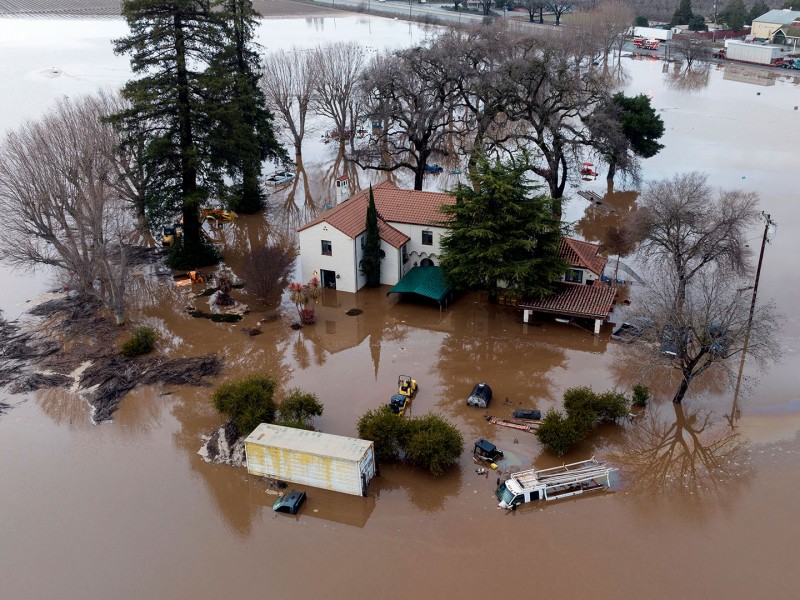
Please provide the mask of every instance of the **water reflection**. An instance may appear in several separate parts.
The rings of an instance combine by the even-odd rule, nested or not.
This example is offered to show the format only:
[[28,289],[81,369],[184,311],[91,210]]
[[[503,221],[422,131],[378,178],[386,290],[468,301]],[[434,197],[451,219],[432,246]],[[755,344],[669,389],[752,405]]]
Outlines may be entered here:
[[672,404],[674,419],[656,410],[648,410],[646,414],[631,425],[616,450],[612,454],[612,460],[622,468],[626,479],[634,490],[648,494],[687,493],[696,498],[714,492],[723,492],[726,496],[749,472],[749,453],[747,441],[735,430],[716,421],[712,412],[685,408],[679,404]]
[[455,466],[449,469],[441,476],[435,477],[424,471],[406,465],[394,464],[381,465],[381,476],[373,480],[370,486],[370,494],[374,493],[379,500],[382,494],[404,490],[407,494],[409,500],[418,508],[427,513],[437,512],[443,509],[449,498],[458,496],[461,492],[463,484],[462,470],[460,466]]
[[636,201],[638,197],[638,191],[617,191],[609,190],[602,196],[603,204],[591,203],[587,206],[583,217],[575,225],[575,230],[585,241],[598,242],[604,246],[608,244],[607,234],[612,227],[625,226],[638,208]]
[[710,64],[695,64],[683,70],[681,62],[676,62],[671,73],[668,73],[666,80],[668,86],[676,90],[687,91],[697,91],[706,88],[709,83],[711,67]]

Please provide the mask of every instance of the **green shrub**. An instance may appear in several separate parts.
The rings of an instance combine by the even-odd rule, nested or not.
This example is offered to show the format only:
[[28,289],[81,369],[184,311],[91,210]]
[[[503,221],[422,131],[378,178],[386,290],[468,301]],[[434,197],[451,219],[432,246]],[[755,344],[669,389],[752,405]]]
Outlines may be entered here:
[[[324,407],[315,394],[302,391],[298,389],[292,389],[285,399],[278,405],[279,420],[278,424],[285,424],[291,422],[304,424],[303,429],[310,429],[313,417],[322,415]],[[298,426],[296,425],[285,425],[288,426]]]
[[406,418],[395,415],[387,405],[376,409],[369,410],[360,417],[357,423],[359,438],[374,441],[376,455],[379,461],[399,460],[402,456],[410,463],[428,470],[434,475],[439,475],[456,462],[463,451],[463,437],[458,429],[440,416],[432,414],[414,418]]
[[595,405],[595,410],[601,422],[615,421],[627,415],[629,411],[629,402],[626,395],[616,390],[609,390],[596,396]]
[[215,390],[212,396],[214,407],[231,419],[236,426],[240,435],[244,436],[248,435],[261,423],[272,423],[275,417],[276,407],[273,397],[278,384],[272,377],[264,375],[254,375],[244,378],[224,383]]
[[384,405],[377,409],[371,409],[364,413],[357,422],[357,430],[360,438],[374,442],[376,456],[379,462],[399,459],[403,443],[407,437],[407,424],[405,419],[393,413],[388,406]]
[[120,350],[122,355],[129,358],[138,356],[149,353],[155,349],[156,337],[156,333],[154,329],[148,326],[141,325],[134,328],[129,339],[123,343]]
[[632,389],[632,402],[633,406],[640,408],[645,408],[650,398],[650,391],[648,387],[642,384],[635,384]]
[[410,435],[403,448],[407,459],[410,463],[427,470],[435,476],[440,475],[449,467],[457,462],[463,450],[463,438],[459,430],[450,423],[438,415],[430,414],[424,416],[407,420]]
[[581,441],[587,432],[583,415],[571,418],[566,416],[556,409],[551,408],[545,415],[539,428],[534,432],[543,446],[558,456],[565,454],[572,446]]

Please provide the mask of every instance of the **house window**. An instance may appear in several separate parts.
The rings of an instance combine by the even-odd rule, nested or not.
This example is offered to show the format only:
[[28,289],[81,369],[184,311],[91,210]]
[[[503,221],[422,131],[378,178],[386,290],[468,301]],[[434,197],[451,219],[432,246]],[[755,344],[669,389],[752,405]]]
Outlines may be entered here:
[[331,241],[325,240],[321,240],[322,255],[331,256],[332,256],[332,245]]
[[583,281],[583,271],[578,269],[571,269],[566,272],[565,277],[565,282],[582,283]]
[[407,245],[403,245],[402,248],[402,260],[403,264],[407,263],[409,259],[408,251],[407,249]]
[[365,248],[366,244],[366,236],[361,236],[360,239],[360,246],[362,250]]
[[422,233],[422,245],[433,245],[433,232],[428,230],[423,230]]

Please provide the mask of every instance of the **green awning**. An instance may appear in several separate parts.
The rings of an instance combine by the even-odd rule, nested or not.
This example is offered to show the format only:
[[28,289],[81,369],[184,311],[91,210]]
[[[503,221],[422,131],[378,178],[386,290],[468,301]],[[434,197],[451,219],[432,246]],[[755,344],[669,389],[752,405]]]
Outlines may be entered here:
[[451,292],[451,287],[446,283],[443,271],[439,267],[433,266],[428,266],[424,267],[413,267],[386,295],[393,293],[407,293],[416,294],[433,300],[437,302],[441,305]]

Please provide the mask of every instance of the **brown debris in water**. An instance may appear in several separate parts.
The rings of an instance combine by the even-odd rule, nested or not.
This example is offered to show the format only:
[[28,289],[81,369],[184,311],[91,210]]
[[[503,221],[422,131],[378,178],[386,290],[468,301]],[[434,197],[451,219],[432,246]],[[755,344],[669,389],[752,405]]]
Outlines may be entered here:
[[219,375],[222,367],[222,359],[213,353],[201,356],[168,360],[163,356],[148,356],[129,359],[117,354],[96,361],[83,372],[79,382],[81,388],[97,387],[88,400],[95,409],[93,418],[96,423],[110,419],[124,396],[137,385],[180,385],[209,386],[203,377]]
[[36,391],[40,389],[58,387],[68,385],[72,383],[73,379],[68,376],[60,374],[54,374],[32,373],[34,374],[25,375],[15,381],[10,388],[10,392],[15,394]]

